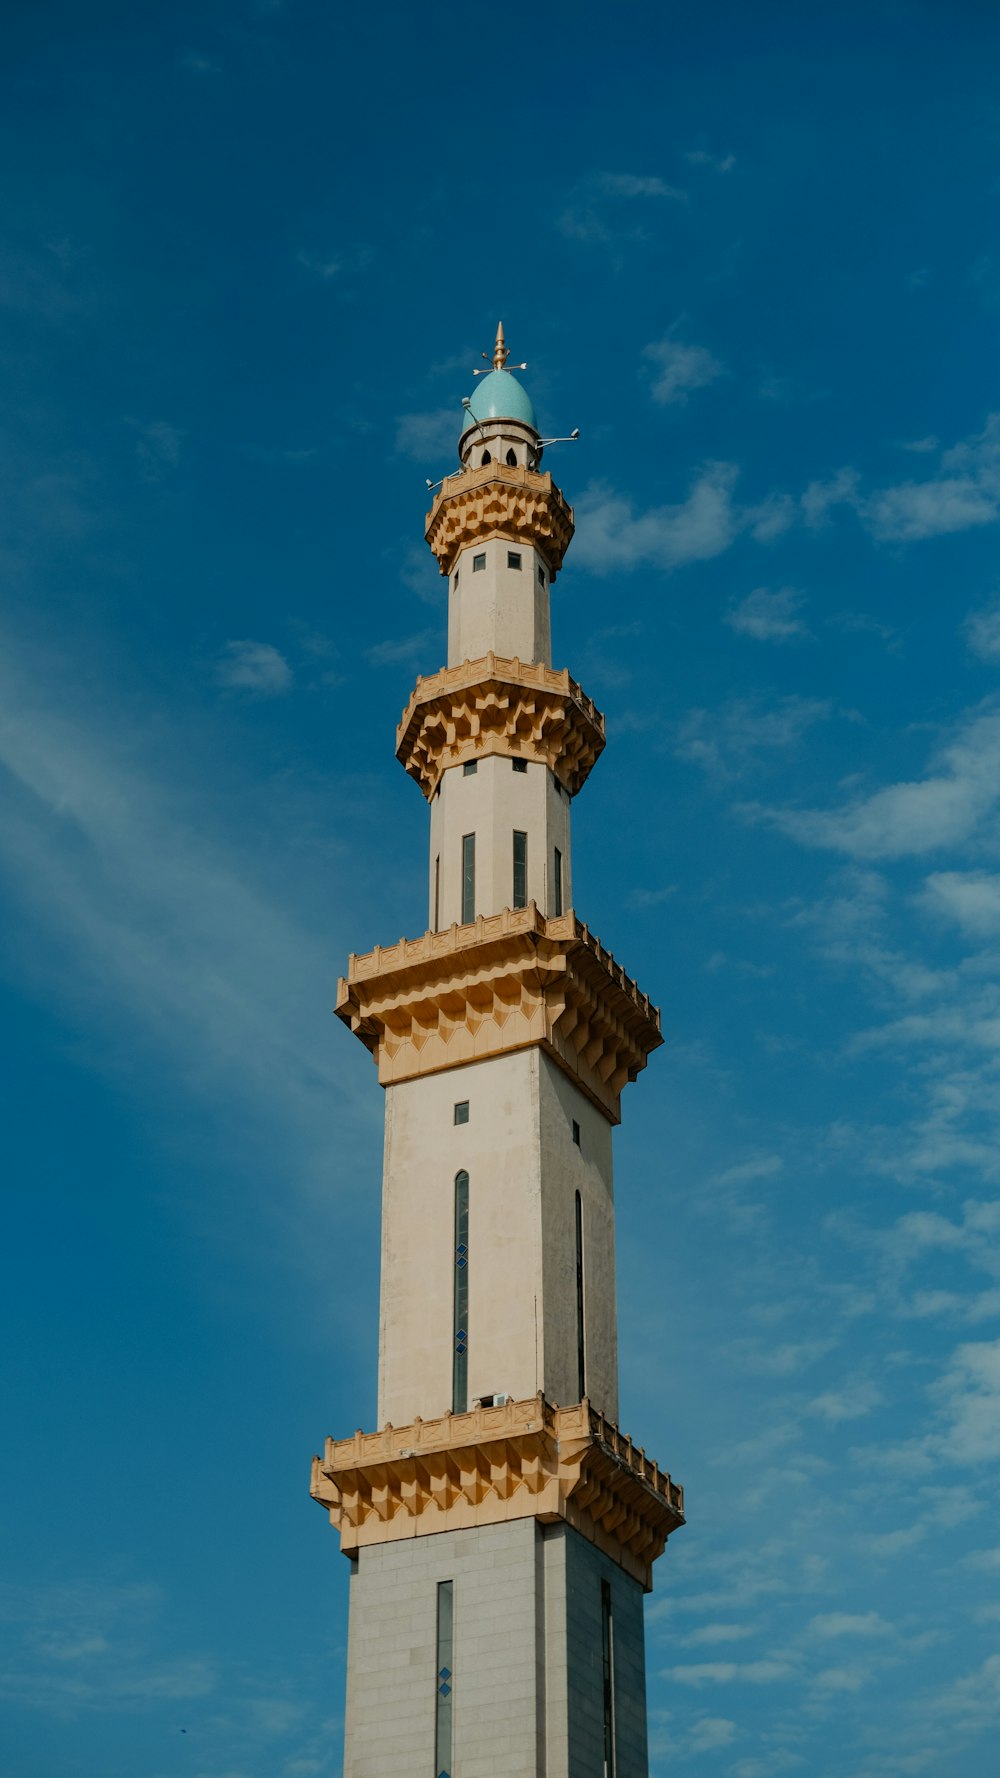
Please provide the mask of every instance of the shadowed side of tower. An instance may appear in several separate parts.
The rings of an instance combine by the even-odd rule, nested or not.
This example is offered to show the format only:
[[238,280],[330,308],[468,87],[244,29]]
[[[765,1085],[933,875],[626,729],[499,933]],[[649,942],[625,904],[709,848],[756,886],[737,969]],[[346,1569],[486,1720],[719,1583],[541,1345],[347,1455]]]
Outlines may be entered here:
[[350,960],[335,1010],[372,1052],[386,1096],[377,1430],[328,1443],[313,1465],[312,1496],[326,1507],[352,1562],[344,1778],[645,1778],[647,1768],[642,1597],[667,1538],[683,1521],[682,1490],[618,1429],[612,1136],[623,1090],[661,1041],[659,1012],[573,911],[570,806],[604,748],[604,719],[579,684],[551,662],[550,592],[573,534],[573,513],[541,464],[543,448],[529,396],[510,370],[501,326],[488,372],[467,400],[459,469],[440,484],[425,535],[449,584],[448,664],[417,683],[397,729],[397,755],[430,803],[428,931]]

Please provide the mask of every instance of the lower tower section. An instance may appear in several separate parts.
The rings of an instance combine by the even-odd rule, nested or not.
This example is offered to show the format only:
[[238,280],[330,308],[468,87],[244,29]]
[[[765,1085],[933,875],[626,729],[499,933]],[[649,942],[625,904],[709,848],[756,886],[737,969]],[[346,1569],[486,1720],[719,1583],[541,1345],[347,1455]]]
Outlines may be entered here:
[[647,1763],[642,1585],[570,1527],[521,1517],[510,1522],[365,1548],[354,1561],[350,1587],[350,1624],[344,1778],[455,1778],[645,1778]]
[[314,1460],[312,1495],[326,1507],[352,1565],[344,1778],[644,1778],[647,1771],[642,1596],[651,1586],[652,1564],[683,1519],[683,1490],[587,1401],[557,1409],[540,1396],[327,1443],[325,1456]]

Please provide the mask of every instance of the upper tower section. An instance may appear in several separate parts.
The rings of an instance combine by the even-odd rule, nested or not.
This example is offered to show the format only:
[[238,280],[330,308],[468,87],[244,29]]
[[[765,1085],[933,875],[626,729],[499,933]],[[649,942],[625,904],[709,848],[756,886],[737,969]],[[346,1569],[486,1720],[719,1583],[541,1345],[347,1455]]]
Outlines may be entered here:
[[427,519],[425,535],[443,574],[449,577],[449,667],[490,654],[551,666],[550,584],[556,577],[573,534],[573,514],[550,475],[540,470],[543,447],[530,397],[507,366],[509,355],[500,323],[492,357],[492,367],[465,401],[466,421],[459,440],[460,469],[443,480]]

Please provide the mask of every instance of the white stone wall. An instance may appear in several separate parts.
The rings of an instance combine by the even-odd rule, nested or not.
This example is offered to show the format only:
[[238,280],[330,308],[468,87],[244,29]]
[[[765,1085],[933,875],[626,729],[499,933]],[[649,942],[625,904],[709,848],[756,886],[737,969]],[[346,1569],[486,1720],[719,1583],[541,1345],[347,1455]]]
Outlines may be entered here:
[[[581,1193],[584,1228],[587,1393],[608,1418],[617,1419],[617,1370],[611,1125],[538,1046],[515,1052],[386,1088],[378,1424],[406,1425],[417,1416],[433,1419],[451,1410],[454,1296],[454,1179],[460,1168],[469,1173],[469,1402],[501,1392],[522,1400],[542,1391],[550,1401],[566,1404],[578,1401],[575,1193]],[[469,1101],[469,1123],[455,1126],[454,1103]],[[580,1146],[573,1141],[573,1120],[580,1124]]]
[[[460,553],[449,578],[448,664],[452,666],[481,657],[491,651],[501,657],[551,665],[549,570],[542,556],[529,545],[498,538],[472,546]],[[485,567],[474,569],[474,559],[485,556]],[[520,569],[509,565],[511,555],[520,559]]]
[[462,922],[463,835],[476,834],[476,915],[489,915],[513,906],[513,836],[515,829],[527,833],[527,901],[535,900],[542,913],[555,914],[555,848],[562,854],[562,912],[572,907],[572,870],[570,852],[570,799],[546,765],[528,760],[526,772],[515,771],[511,759],[496,754],[476,761],[476,773],[466,774],[461,764],[445,771],[431,805],[428,924],[434,930]]
[[642,1588],[575,1532],[562,1525],[542,1527],[529,1518],[487,1528],[425,1536],[361,1550],[351,1584],[344,1778],[434,1778],[437,1584],[450,1579],[454,1585],[453,1714],[453,1778],[604,1778],[604,1744],[601,1579],[611,1582],[615,1641],[615,1700],[617,1778],[647,1778]]

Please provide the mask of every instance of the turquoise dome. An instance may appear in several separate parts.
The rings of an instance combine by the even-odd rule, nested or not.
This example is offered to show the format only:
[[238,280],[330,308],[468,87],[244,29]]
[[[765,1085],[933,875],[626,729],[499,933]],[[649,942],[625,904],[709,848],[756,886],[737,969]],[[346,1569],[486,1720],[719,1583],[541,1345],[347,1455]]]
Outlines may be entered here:
[[484,422],[491,419],[513,419],[526,425],[537,431],[534,409],[526,391],[511,372],[495,370],[476,380],[462,436],[475,421]]

